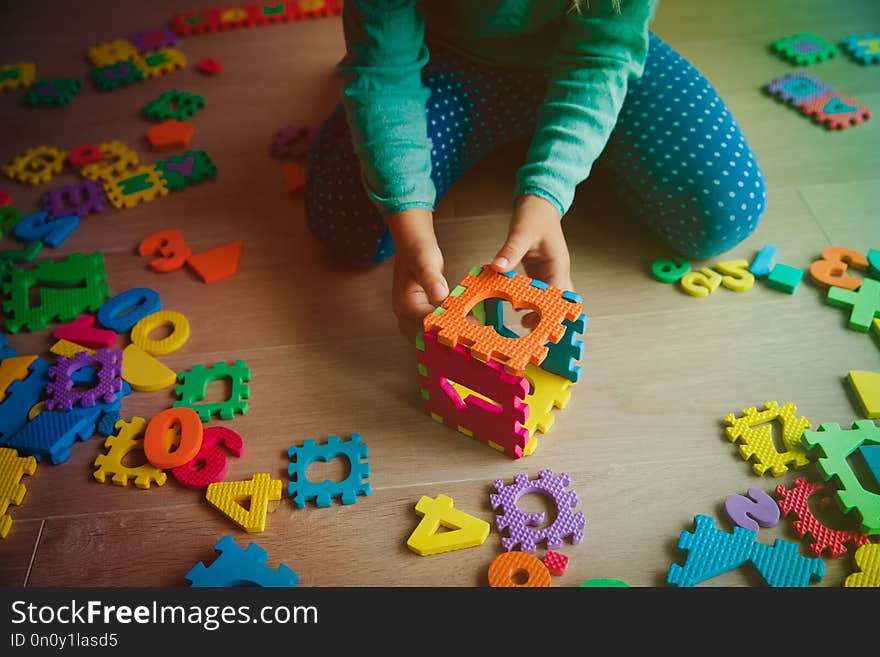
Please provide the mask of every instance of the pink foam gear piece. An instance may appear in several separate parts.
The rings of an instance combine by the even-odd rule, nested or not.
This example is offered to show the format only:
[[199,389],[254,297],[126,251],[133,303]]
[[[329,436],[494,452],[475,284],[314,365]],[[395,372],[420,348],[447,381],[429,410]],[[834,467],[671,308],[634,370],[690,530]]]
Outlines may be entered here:
[[[527,378],[509,375],[500,363],[494,361],[482,362],[472,357],[463,345],[449,348],[439,344],[434,334],[424,333],[422,347],[416,352],[419,361],[420,381],[425,410],[448,426],[458,430],[465,429],[474,439],[487,444],[491,443],[513,458],[520,458],[529,438],[529,432],[523,426],[528,417],[528,407],[523,400],[530,390]],[[450,379],[496,402],[492,403],[473,395],[462,398],[451,384]]]
[[86,314],[78,317],[73,321],[57,328],[53,334],[53,338],[66,340],[82,346],[97,348],[112,348],[116,342],[116,332],[95,327],[95,316]]
[[548,550],[544,556],[543,561],[549,572],[553,575],[559,576],[564,575],[566,569],[569,561],[569,557],[551,550]]
[[[47,410],[71,410],[75,404],[79,403],[84,407],[90,407],[101,401],[112,404],[123,387],[122,374],[122,350],[101,349],[92,354],[83,350],[70,359],[60,355],[53,366],[49,369],[48,376],[52,380],[46,387],[47,398],[46,404]],[[73,373],[85,367],[94,367],[98,381],[94,386],[86,390],[74,390]]]
[[725,499],[725,508],[732,521],[737,525],[754,532],[759,532],[759,525],[765,527],[772,527],[779,523],[780,515],[780,510],[774,499],[762,490],[755,488],[749,488],[748,497],[740,495],[731,495]]
[[188,488],[197,490],[206,488],[212,483],[222,481],[227,471],[227,460],[225,455],[218,445],[222,444],[234,457],[240,457],[243,451],[243,442],[240,435],[227,427],[213,426],[204,429],[202,443],[198,453],[192,460],[187,463],[172,469],[172,473],[179,483]]

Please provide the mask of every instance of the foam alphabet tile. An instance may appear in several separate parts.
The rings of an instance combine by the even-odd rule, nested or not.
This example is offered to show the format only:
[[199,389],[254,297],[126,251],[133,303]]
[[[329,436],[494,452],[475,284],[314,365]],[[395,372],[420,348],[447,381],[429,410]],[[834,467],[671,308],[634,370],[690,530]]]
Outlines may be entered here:
[[100,148],[97,144],[84,144],[73,148],[68,153],[68,161],[74,168],[79,169],[87,165],[102,161],[104,156]]
[[70,103],[80,91],[81,81],[77,79],[43,79],[34,83],[22,98],[22,103],[32,107],[61,107]]
[[849,327],[854,330],[865,332],[869,330],[872,320],[876,317],[880,318],[880,281],[869,278],[864,278],[858,291],[852,291],[832,286],[828,290],[826,300],[828,304],[839,307],[850,307]]
[[803,107],[816,98],[824,95],[832,90],[831,86],[812,76],[802,73],[795,73],[772,80],[765,85],[765,90],[782,101],[796,107]]
[[255,543],[250,542],[246,549],[241,549],[230,535],[221,537],[213,548],[219,555],[210,566],[205,566],[203,562],[199,562],[185,575],[185,579],[194,587],[226,587],[253,586],[279,588],[295,587],[299,579],[297,574],[284,564],[279,564],[278,568],[274,570],[266,565],[268,556],[266,551]]
[[52,219],[73,215],[83,218],[92,213],[98,213],[104,210],[107,203],[107,198],[102,185],[94,181],[87,180],[75,184],[67,185],[45,192],[42,198],[43,207]]
[[[272,480],[271,475],[264,473],[257,473],[249,480],[211,483],[206,490],[206,500],[236,524],[250,533],[264,532],[270,501],[280,501],[282,494],[282,480]],[[247,511],[239,501],[247,497],[251,501]]]
[[[740,442],[739,452],[743,459],[753,461],[753,470],[759,477],[769,472],[773,476],[780,476],[786,472],[789,466],[797,468],[805,467],[810,461],[801,440],[804,430],[810,428],[810,422],[805,418],[796,415],[797,408],[791,401],[780,406],[776,401],[768,401],[760,412],[754,407],[744,409],[740,417],[730,412],[724,419],[728,439],[734,443]],[[773,427],[771,423],[775,421],[781,424],[782,442],[787,449],[783,452],[778,451],[773,439]]]
[[85,178],[96,181],[101,181],[121,177],[135,168],[139,162],[138,154],[121,142],[115,140],[99,144],[99,149],[102,156],[100,160],[87,164],[80,169],[80,174]]
[[167,26],[139,32],[127,39],[136,49],[138,54],[142,54],[154,51],[158,49],[177,45],[179,41],[176,35]]
[[729,261],[718,262],[715,267],[722,275],[721,284],[726,288],[735,292],[742,292],[747,291],[752,288],[755,280],[754,275],[748,270],[749,264],[747,260],[733,260]]
[[801,108],[802,112],[827,128],[841,130],[863,123],[871,118],[872,114],[869,108],[852,98],[835,91],[816,98]]
[[138,253],[142,258],[156,255],[160,256],[150,261],[149,267],[157,272],[166,273],[182,268],[191,254],[191,248],[186,244],[183,234],[176,230],[162,230],[149,235],[141,241],[138,247]]
[[[421,496],[414,509],[423,518],[407,540],[407,547],[420,556],[425,556],[477,546],[484,543],[490,531],[489,523],[455,508],[452,497],[440,494],[435,498]],[[448,530],[443,532],[437,532],[441,526]]]
[[691,263],[683,259],[669,260],[661,259],[653,262],[651,266],[651,272],[655,279],[664,284],[672,284],[676,283],[686,274],[690,272],[691,268]]
[[210,484],[222,481],[227,471],[227,458],[221,446],[235,457],[240,457],[243,452],[243,442],[241,436],[234,431],[225,427],[215,426],[204,429],[202,444],[198,453],[192,460],[172,470],[172,474],[179,483],[188,488],[198,490],[206,488]]
[[857,251],[845,247],[831,246],[822,250],[821,258],[813,262],[810,267],[810,273],[812,278],[817,285],[826,288],[833,286],[850,290],[857,290],[861,284],[861,279],[846,275],[848,265],[854,268],[864,270],[868,268],[868,261],[865,255]]
[[102,92],[112,91],[141,82],[144,78],[144,72],[138,56],[108,65],[91,69],[91,78],[97,88]]
[[109,299],[97,312],[97,320],[102,326],[119,334],[130,330],[142,319],[161,310],[161,301],[157,292],[150,288],[132,288]]
[[28,412],[33,406],[41,401],[46,386],[49,382],[48,374],[49,368],[49,363],[41,357],[36,357],[29,366],[29,373],[26,377],[19,380],[12,381],[6,389],[6,397],[0,405],[0,444],[4,444],[28,422]]
[[5,448],[0,448],[0,538],[7,538],[13,524],[12,517],[8,514],[10,505],[20,505],[26,494],[26,488],[21,481],[25,474],[32,476],[36,472],[37,462],[33,457],[20,457],[15,449]]
[[143,452],[143,436],[147,423],[145,419],[140,417],[133,417],[129,422],[121,420],[115,423],[116,433],[108,437],[104,444],[109,452],[97,456],[94,462],[95,470],[93,474],[94,479],[100,483],[104,483],[109,479],[114,485],[127,486],[131,479],[137,488],[148,489],[154,483],[158,486],[164,485],[167,479],[166,473],[148,462],[144,453],[141,465],[133,466],[122,464],[134,452]]
[[168,194],[168,190],[162,177],[155,167],[141,167],[130,173],[116,178],[106,179],[103,184],[105,192],[112,205],[117,208],[131,208],[140,203],[152,202],[157,198]]
[[[209,367],[198,365],[189,370],[178,374],[178,380],[182,383],[175,388],[178,399],[172,406],[189,408],[195,411],[204,423],[217,414],[222,419],[231,419],[237,414],[247,414],[248,407],[250,372],[245,362],[238,359],[233,365],[220,361]],[[204,402],[210,383],[228,379],[231,385],[230,396],[222,402]]]
[[847,53],[855,60],[864,65],[880,64],[880,32],[873,33],[852,34],[841,40],[840,44]]
[[6,442],[6,446],[16,449],[22,454],[33,455],[38,461],[47,456],[53,464],[63,463],[70,457],[72,445],[79,441],[86,441],[93,435],[101,414],[99,406],[87,409],[78,409],[78,412],[69,412],[45,410],[41,412],[23,426]]
[[880,250],[874,249],[869,249],[867,253],[868,267],[867,275],[875,279],[880,279]]
[[195,68],[201,73],[208,76],[219,75],[223,70],[223,66],[221,62],[214,58],[204,58],[195,63]]
[[779,523],[780,515],[780,509],[776,502],[765,492],[756,488],[749,488],[748,497],[740,495],[731,495],[725,499],[725,508],[730,518],[736,525],[757,533],[760,527],[772,527]]
[[844,585],[846,587],[880,587],[880,544],[864,545],[858,549],[855,554],[855,560],[858,570],[846,578]]
[[125,39],[119,38],[114,40],[96,45],[88,48],[87,53],[87,57],[92,64],[97,67],[102,67],[111,65],[121,61],[136,58],[139,54],[135,46],[129,41]]
[[143,115],[154,121],[163,121],[170,120],[185,121],[193,116],[206,106],[205,99],[201,96],[187,92],[173,89],[158,96],[142,108]]
[[73,215],[53,219],[46,210],[33,213],[23,218],[14,229],[15,236],[24,241],[42,241],[46,246],[57,248],[80,226],[80,217]]
[[152,78],[167,74],[186,67],[187,63],[185,55],[179,50],[173,47],[166,47],[153,52],[142,55],[139,62],[144,74],[148,78]]
[[679,282],[682,289],[691,296],[698,297],[705,297],[715,292],[721,284],[722,278],[720,274],[707,267],[703,267],[698,271],[693,271],[684,275]]
[[[188,463],[198,455],[203,441],[204,428],[197,415],[189,409],[168,408],[155,415],[148,424],[144,436],[143,448],[148,461],[158,468],[169,469]],[[179,437],[177,447],[169,453],[172,431]]]
[[[299,447],[291,446],[288,451],[288,456],[291,460],[288,466],[288,474],[291,478],[287,488],[288,494],[297,508],[304,509],[308,501],[314,501],[318,508],[330,507],[334,498],[338,499],[343,505],[356,504],[358,496],[367,496],[371,495],[370,468],[366,460],[368,455],[368,447],[360,434],[352,433],[348,440],[343,440],[338,436],[330,436],[325,443],[319,444],[313,440],[305,440]],[[329,481],[317,482],[310,481],[306,474],[310,465],[317,461],[328,461],[337,457],[342,457],[347,461],[349,468],[349,475],[340,482]]]
[[29,149],[19,156],[13,159],[9,164],[2,167],[4,173],[11,179],[32,185],[38,185],[45,184],[62,171],[67,156],[65,152],[49,146],[38,146]]
[[839,51],[835,45],[812,33],[800,33],[775,40],[771,45],[771,49],[785,59],[796,65],[813,65],[836,56]]

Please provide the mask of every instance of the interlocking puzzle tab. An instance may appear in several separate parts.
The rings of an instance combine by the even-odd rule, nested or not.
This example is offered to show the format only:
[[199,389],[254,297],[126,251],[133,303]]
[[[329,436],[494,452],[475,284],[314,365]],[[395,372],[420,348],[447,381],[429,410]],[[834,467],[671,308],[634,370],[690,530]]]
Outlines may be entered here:
[[10,532],[13,522],[8,512],[10,505],[20,505],[26,495],[26,487],[20,482],[24,475],[33,475],[37,467],[36,460],[32,457],[19,457],[16,450],[8,448],[0,448],[0,538],[5,538]]
[[[313,500],[318,508],[331,506],[333,498],[339,498],[342,504],[356,504],[358,495],[367,496],[371,495],[370,468],[367,462],[368,448],[361,435],[352,433],[349,440],[344,441],[338,436],[329,436],[325,444],[319,444],[313,440],[305,440],[300,447],[291,446],[287,452],[291,462],[288,466],[288,474],[291,478],[288,487],[288,494],[297,508],[305,508],[307,502]],[[309,466],[316,461],[327,461],[340,456],[348,461],[349,474],[344,480],[337,482],[326,480],[322,482],[309,481],[306,474]]]
[[[272,480],[270,475],[265,473],[257,473],[250,480],[212,483],[208,486],[206,493],[206,501],[248,532],[253,533],[264,531],[270,501],[280,501],[282,494],[282,480]],[[249,509],[245,509],[240,502],[246,499],[250,500]]]
[[[250,372],[244,360],[238,360],[233,364],[228,364],[222,361],[215,363],[211,368],[200,365],[194,366],[191,370],[178,373],[178,380],[182,383],[175,388],[178,399],[172,406],[189,408],[195,411],[203,422],[209,421],[213,415],[218,415],[222,419],[230,420],[237,414],[246,414],[248,410],[249,387],[247,383],[251,380]],[[230,397],[222,402],[204,402],[207,393],[207,389],[210,384],[227,378],[231,384]]]
[[116,434],[108,437],[103,445],[109,449],[107,453],[97,456],[94,462],[95,469],[93,476],[97,482],[104,483],[110,477],[113,484],[127,486],[129,480],[133,479],[136,487],[143,489],[149,489],[152,482],[159,486],[164,485],[167,479],[165,472],[149,463],[144,455],[142,464],[136,466],[124,465],[123,462],[130,453],[138,451],[143,452],[143,437],[147,424],[146,419],[139,417],[134,417],[128,422],[121,420],[115,424]]
[[862,64],[880,64],[880,32],[873,33],[857,34],[849,35],[841,40],[840,44],[848,54]]
[[206,567],[203,562],[199,562],[185,575],[185,579],[194,587],[234,587],[239,586],[280,587],[294,587],[298,582],[298,575],[284,564],[280,564],[276,570],[269,568],[265,563],[268,557],[267,552],[256,543],[250,542],[246,549],[241,549],[231,536],[227,535],[218,540],[213,549],[220,554],[210,566]]
[[846,578],[844,585],[846,587],[880,587],[880,544],[873,544],[860,547],[855,553],[855,560],[859,570]]
[[49,363],[41,357],[36,357],[29,364],[29,372],[26,377],[11,382],[5,390],[6,395],[0,407],[0,445],[8,442],[28,421],[28,412],[36,404],[41,401],[45,388],[49,381],[48,377]]
[[[490,531],[489,523],[453,507],[453,498],[441,494],[434,498],[422,496],[415,507],[415,512],[423,517],[407,541],[407,547],[420,556],[427,556],[481,545],[486,539]],[[441,526],[449,531],[437,532]]]
[[[790,464],[799,469],[811,462],[801,442],[801,436],[811,425],[806,418],[796,416],[797,408],[793,403],[787,402],[781,406],[775,401],[769,401],[764,406],[764,410],[758,411],[755,406],[743,410],[743,415],[739,417],[730,412],[724,419],[727,436],[732,443],[740,442],[739,452],[744,460],[754,460],[753,469],[757,475],[762,476],[769,471],[772,476],[779,476],[787,471]],[[786,448],[785,452],[778,452],[773,439],[773,427],[770,423],[776,420],[782,424],[782,441]]]

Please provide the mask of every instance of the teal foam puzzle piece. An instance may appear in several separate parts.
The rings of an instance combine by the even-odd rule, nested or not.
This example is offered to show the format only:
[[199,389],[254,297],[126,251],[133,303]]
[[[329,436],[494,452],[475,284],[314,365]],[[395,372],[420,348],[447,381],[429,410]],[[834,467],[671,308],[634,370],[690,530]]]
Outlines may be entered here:
[[867,253],[867,257],[869,265],[867,274],[875,279],[880,279],[880,250],[870,249]]
[[825,572],[825,563],[821,558],[801,556],[798,552],[798,544],[780,539],[776,539],[773,546],[755,542],[750,560],[768,586],[775,587],[807,587],[811,581],[820,582]]
[[267,552],[256,543],[250,542],[246,549],[241,549],[229,534],[218,540],[213,549],[220,554],[209,567],[199,561],[184,577],[195,587],[223,587],[252,586],[280,588],[285,587],[295,587],[298,582],[298,575],[283,563],[275,571],[266,565]]
[[855,330],[864,332],[868,331],[874,317],[880,317],[880,281],[869,278],[864,278],[860,287],[856,292],[833,286],[829,288],[826,298],[827,303],[834,306],[851,308],[849,327]]
[[741,527],[735,527],[732,533],[717,529],[714,525],[714,519],[704,515],[698,515],[694,517],[695,531],[691,533],[686,531],[681,534],[678,543],[678,549],[689,551],[684,565],[672,564],[668,572],[667,583],[682,587],[692,587],[703,581],[740,567],[747,562],[751,554],[756,534]]

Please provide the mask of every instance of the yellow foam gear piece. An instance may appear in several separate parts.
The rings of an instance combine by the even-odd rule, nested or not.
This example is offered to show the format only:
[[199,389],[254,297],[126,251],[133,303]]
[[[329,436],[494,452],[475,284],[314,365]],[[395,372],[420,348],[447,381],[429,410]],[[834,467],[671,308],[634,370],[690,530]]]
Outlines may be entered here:
[[71,358],[77,354],[84,351],[94,355],[96,352],[95,350],[64,339],[60,339],[50,347],[50,352],[56,355]]
[[880,373],[865,371],[849,371],[848,376],[849,382],[864,411],[866,418],[873,419],[880,418]]
[[41,145],[28,149],[21,155],[13,159],[11,163],[3,166],[3,172],[11,179],[33,185],[39,185],[49,182],[54,176],[62,171],[68,154],[53,147]]
[[20,505],[26,493],[26,488],[20,481],[24,474],[33,475],[36,470],[37,462],[33,456],[19,457],[16,449],[0,448],[0,538],[4,538],[9,534],[13,521],[7,512],[10,505]]
[[25,379],[30,374],[29,367],[37,357],[36,355],[25,355],[12,357],[0,360],[0,403],[6,398],[6,390],[13,381]]
[[40,401],[31,407],[28,412],[28,421],[32,420],[42,412],[46,409],[46,401]]
[[719,262],[715,265],[715,269],[722,274],[721,284],[728,289],[737,292],[743,292],[752,288],[755,281],[755,277],[749,270],[750,263],[746,260],[732,260],[728,261]]
[[94,462],[95,469],[93,476],[99,483],[105,483],[109,474],[114,485],[127,486],[129,479],[134,479],[135,486],[147,490],[154,481],[158,487],[164,485],[167,479],[165,471],[150,464],[144,455],[142,464],[136,467],[125,466],[122,462],[130,453],[137,450],[143,452],[143,437],[147,424],[146,418],[134,417],[130,421],[118,420],[115,425],[117,432],[106,439],[104,446],[109,448],[108,453],[97,456]]
[[[132,343],[140,349],[150,355],[162,355],[170,353],[180,348],[188,340],[190,333],[190,325],[188,320],[182,313],[175,311],[159,311],[141,319],[132,329],[131,334]],[[164,325],[170,325],[172,330],[170,334],[164,338],[157,340],[149,339],[150,332]]]
[[146,203],[154,201],[158,196],[166,196],[169,192],[164,178],[154,166],[141,166],[116,178],[106,177],[102,179],[104,190],[111,204],[117,208],[133,208],[139,203]]
[[87,48],[87,56],[89,60],[95,67],[99,68],[113,65],[120,61],[127,60],[133,60],[139,58],[139,53],[136,47],[129,40],[122,38],[118,38],[111,41],[103,43]]
[[[249,480],[242,481],[218,482],[209,484],[206,493],[206,501],[238,525],[250,533],[264,532],[269,501],[280,501],[282,493],[282,480],[272,480],[270,475],[265,473],[257,473]],[[238,501],[244,498],[250,498],[250,506],[248,511]]]
[[[0,67],[0,91],[22,88],[29,88],[34,82],[35,78],[36,68],[34,64],[30,62],[21,62],[19,63]],[[9,73],[17,69],[17,73],[15,77],[11,77]]]
[[[760,413],[754,406],[743,410],[743,416],[739,417],[730,412],[724,419],[727,436],[731,442],[740,442],[739,451],[743,459],[747,461],[754,456],[753,470],[759,477],[769,470],[773,476],[780,476],[788,470],[787,463],[801,469],[811,461],[801,440],[804,430],[812,427],[806,418],[796,416],[797,408],[791,401],[780,406],[776,401],[768,401]],[[771,423],[774,419],[782,422],[782,439],[787,451],[779,452],[774,444]]]
[[682,288],[687,294],[697,297],[704,297],[715,292],[722,282],[722,276],[708,267],[704,267],[696,272],[693,271],[686,274],[680,279],[680,284]]
[[186,67],[187,61],[184,53],[174,47],[166,47],[140,56],[138,63],[146,77],[151,78],[160,76]]
[[536,432],[547,433],[551,428],[555,420],[554,409],[564,409],[571,397],[570,387],[572,383],[569,379],[552,373],[530,364],[526,367],[525,376],[531,386],[531,391],[523,401],[529,408],[529,416],[523,426],[529,431],[530,438],[523,452],[524,456],[532,454],[537,447],[537,439]]
[[137,153],[118,140],[113,141],[101,143],[99,149],[103,156],[102,160],[85,166],[80,169],[80,174],[85,178],[96,181],[109,179],[121,176],[140,164]]
[[849,575],[845,580],[844,587],[880,587],[880,544],[875,543],[861,546],[855,551],[854,558],[856,564],[860,571]]
[[167,367],[135,344],[130,344],[123,350],[123,365],[122,378],[129,383],[134,390],[144,392],[153,392],[167,388],[175,384],[177,380],[177,373]]
[[[407,541],[407,547],[421,557],[481,545],[486,539],[490,531],[489,523],[453,507],[453,499],[440,493],[435,499],[423,495],[415,506],[415,512],[423,517]],[[451,531],[437,533],[441,525]]]

